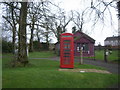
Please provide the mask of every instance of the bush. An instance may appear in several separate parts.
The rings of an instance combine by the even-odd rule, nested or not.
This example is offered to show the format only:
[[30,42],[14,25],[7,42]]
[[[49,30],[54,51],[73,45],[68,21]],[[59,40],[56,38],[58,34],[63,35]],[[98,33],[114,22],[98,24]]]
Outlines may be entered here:
[[12,42],[8,42],[4,40],[2,40],[2,53],[12,53],[13,49],[13,47]]
[[45,43],[41,43],[37,41],[33,41],[33,45],[34,51],[40,51],[49,50],[49,46]]

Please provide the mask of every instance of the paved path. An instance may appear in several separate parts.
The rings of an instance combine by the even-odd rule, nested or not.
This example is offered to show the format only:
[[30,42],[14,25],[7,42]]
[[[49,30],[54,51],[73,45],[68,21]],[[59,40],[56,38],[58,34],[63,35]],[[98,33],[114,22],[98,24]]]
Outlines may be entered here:
[[[109,72],[113,73],[120,74],[120,71],[118,71],[118,67],[119,69],[120,67],[118,64],[114,64],[108,63],[101,61],[88,60],[84,60],[84,63],[87,64],[98,66],[106,68]],[[77,62],[78,62],[78,60],[74,60]]]
[[[102,67],[106,68],[109,72],[117,74],[120,74],[120,71],[118,71],[118,68],[120,68],[120,65],[116,64],[108,63],[103,62],[105,61],[102,61],[98,60],[100,61],[96,60],[83,60],[84,62],[84,64],[88,64]],[[58,57],[54,57],[52,58],[29,58],[32,59],[45,59],[58,61],[61,59]],[[79,62],[79,59],[75,59],[75,62]]]

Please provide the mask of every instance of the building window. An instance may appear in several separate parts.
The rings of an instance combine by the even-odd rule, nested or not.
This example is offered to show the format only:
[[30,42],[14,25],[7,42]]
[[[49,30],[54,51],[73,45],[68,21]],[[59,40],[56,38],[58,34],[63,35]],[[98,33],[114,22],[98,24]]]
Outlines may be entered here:
[[80,47],[80,43],[77,43],[77,47]]
[[81,43],[83,44],[77,43],[77,47],[78,49],[78,46],[80,51],[81,47],[83,47],[83,51],[87,52],[88,50],[89,52],[89,48],[88,43]]
[[[79,53],[81,46],[80,48],[81,44],[79,43],[77,43],[77,45],[76,49]],[[79,50],[78,51],[78,49],[79,49]]]
[[87,52],[88,50],[89,52],[89,48],[87,43],[83,44],[82,43],[83,51]]

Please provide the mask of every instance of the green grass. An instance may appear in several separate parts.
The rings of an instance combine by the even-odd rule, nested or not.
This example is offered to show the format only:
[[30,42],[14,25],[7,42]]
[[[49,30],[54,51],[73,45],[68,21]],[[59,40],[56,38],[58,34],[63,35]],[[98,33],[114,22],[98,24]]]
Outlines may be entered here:
[[120,51],[116,50],[118,51],[113,51],[112,54],[111,53],[108,57],[108,60],[112,60],[111,61],[115,60],[119,60],[120,61],[118,57],[118,52]]
[[0,51],[0,90],[2,86],[2,55]]
[[107,70],[105,68],[97,66],[85,64],[80,65],[77,63],[75,63],[74,66],[74,68],[87,69],[96,69],[100,70],[98,69],[103,70]]
[[104,51],[102,50],[100,51],[95,51],[95,59],[100,60],[104,60]]
[[[108,56],[108,61],[117,61],[117,60],[120,61],[120,60],[118,60],[118,50],[113,50],[111,55],[110,53]],[[95,53],[95,59],[98,60],[104,60],[104,51],[102,50],[98,51],[100,50],[96,50]],[[94,57],[83,57],[86,59],[94,59]]]
[[[115,50],[112,51],[112,52],[113,53],[108,55],[108,60],[111,61],[118,60],[118,50],[113,51]],[[95,52],[96,56],[95,58],[99,60],[104,60],[104,51],[102,49],[101,51],[97,51]]]
[[40,52],[35,52],[29,53],[29,57],[32,58],[45,58],[54,57],[55,55],[53,51],[42,51]]
[[[24,67],[20,67],[12,68],[8,66],[7,66],[10,60],[12,59],[11,54],[5,54],[7,55],[3,55],[3,76],[2,81],[3,88],[102,88],[109,87],[110,85],[118,83],[118,75],[112,74],[108,74],[92,73],[88,73],[70,72],[58,71],[59,67],[59,63],[58,61],[48,60],[34,59],[30,59],[30,63],[28,66]],[[91,65],[78,65],[78,63],[75,63],[75,68],[80,68],[97,69],[104,69],[99,67]],[[6,57],[7,56],[9,57]]]

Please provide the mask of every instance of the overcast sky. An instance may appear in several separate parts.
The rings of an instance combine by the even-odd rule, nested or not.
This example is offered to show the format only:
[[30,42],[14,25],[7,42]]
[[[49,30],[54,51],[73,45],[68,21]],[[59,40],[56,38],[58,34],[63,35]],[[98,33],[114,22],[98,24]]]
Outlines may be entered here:
[[[87,34],[92,37],[92,38],[96,40],[95,44],[97,45],[99,42],[103,45],[104,45],[104,39],[105,41],[106,37],[110,37],[114,35],[115,36],[117,36],[118,32],[118,26],[117,11],[113,8],[109,9],[112,11],[113,20],[114,24],[113,22],[114,29],[111,25],[110,20],[110,15],[107,11],[105,14],[106,18],[107,17],[105,21],[105,25],[103,29],[102,28],[103,25],[102,22],[98,22],[94,29],[94,31],[91,26],[91,22],[86,24],[83,28],[83,32]],[[91,0],[51,0],[57,4],[59,4],[59,6],[65,10],[67,15],[69,16],[69,14],[71,10],[75,10],[79,12],[83,11],[85,8],[90,6],[91,4],[90,2]],[[72,22],[70,22],[67,27],[67,32],[71,33],[73,31],[71,30],[74,25]],[[54,38],[53,42],[55,43],[56,41]],[[112,1],[110,0],[104,0],[107,1]],[[95,1],[97,0],[92,0],[94,1]]]
[[[102,24],[103,26],[102,22],[98,22],[98,23],[94,29],[94,31],[92,28],[89,22],[87,26],[86,24],[83,31],[84,32],[86,33],[94,39],[96,40],[96,44],[95,42],[96,46],[99,42],[103,45],[104,45],[104,41],[106,37],[110,37],[114,35],[115,36],[117,36],[118,32],[118,25],[117,12],[114,8],[110,8],[111,12],[112,10],[113,21],[112,19],[113,23],[113,27],[111,26],[110,19],[110,13],[108,12],[105,13],[106,18],[107,17],[105,21],[105,25],[103,29],[102,28]],[[90,1],[92,0],[53,0],[57,3],[59,2],[60,8],[61,6],[64,10],[65,9],[66,12],[69,12],[71,10],[75,10],[80,12],[86,8],[87,7],[91,5]],[[67,27],[68,31],[66,31],[71,33],[72,32],[71,29],[73,26],[73,25],[71,22]],[[110,0],[104,0],[107,1],[112,1]],[[94,1],[96,0],[93,0]]]

